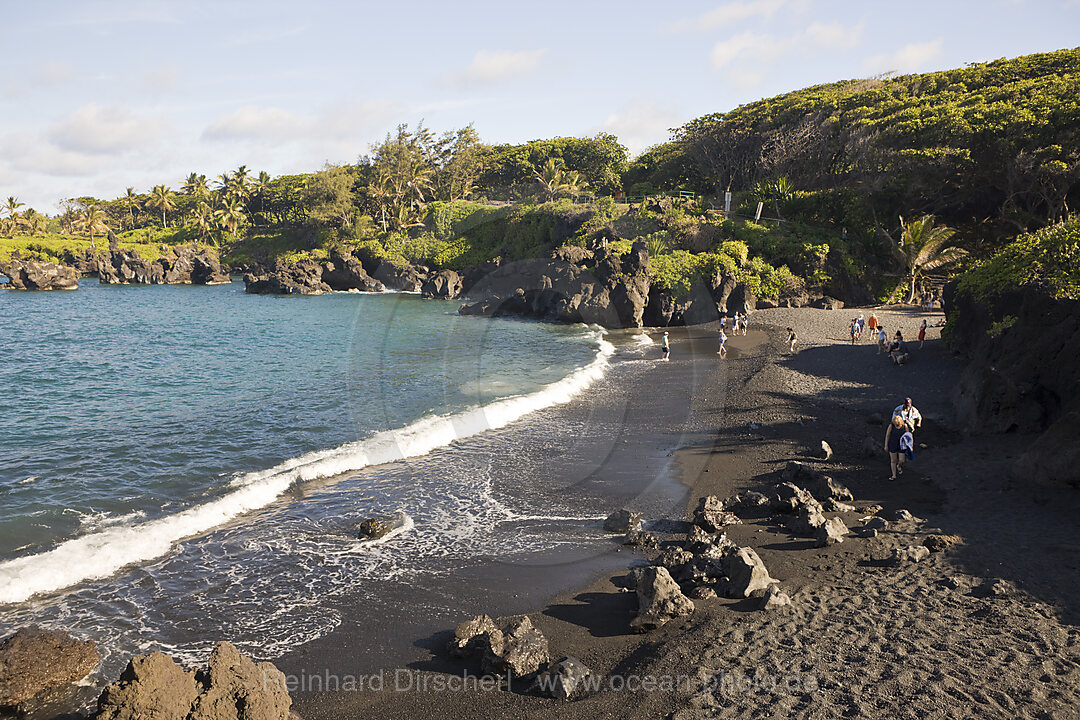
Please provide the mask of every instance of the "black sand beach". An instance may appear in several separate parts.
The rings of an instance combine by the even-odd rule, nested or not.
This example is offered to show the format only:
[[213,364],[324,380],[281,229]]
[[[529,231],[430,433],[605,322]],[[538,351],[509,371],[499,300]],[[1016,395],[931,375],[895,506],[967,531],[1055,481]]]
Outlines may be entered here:
[[[596,472],[657,477],[648,460],[665,441],[679,445],[676,469],[689,489],[682,511],[689,512],[699,496],[771,487],[789,460],[801,460],[823,469],[854,491],[856,511],[841,514],[849,527],[879,509],[886,518],[903,508],[914,514],[871,539],[848,536],[842,544],[818,549],[761,516],[727,530],[736,544],[753,546],[794,602],[788,610],[756,611],[749,600],[698,600],[694,615],[641,636],[627,632],[637,604],[634,593],[623,591],[627,567],[647,559],[626,549],[593,559],[543,568],[483,568],[464,578],[460,617],[450,622],[416,620],[400,627],[356,608],[337,632],[276,663],[294,677],[374,672],[384,658],[382,690],[294,692],[295,709],[303,718],[378,717],[641,717],[937,717],[1076,718],[1080,701],[1080,636],[1075,628],[1080,541],[1074,493],[1031,487],[1012,479],[1006,469],[1025,437],[965,438],[950,428],[949,391],[963,368],[931,331],[926,345],[905,368],[891,365],[868,341],[852,348],[846,335],[848,311],[774,310],[755,312],[750,337],[731,338],[732,355],[717,359],[713,330],[705,325],[674,334],[672,362],[655,365],[647,387],[629,389],[620,437]],[[601,691],[571,704],[473,685],[459,691],[452,679],[477,668],[447,658],[443,645],[455,622],[479,613],[527,612],[549,640],[553,656],[574,655],[604,678]],[[908,394],[927,418],[917,440],[924,445],[899,481],[891,483],[884,453],[869,457],[863,441],[881,442],[885,427],[875,423]],[[960,544],[917,563],[894,569],[884,562],[895,547],[918,544],[932,533],[959,536]],[[878,312],[890,333],[897,324],[912,336],[922,316],[913,311]],[[797,326],[802,350],[788,356],[782,328]],[[816,460],[822,439],[836,450],[831,462]],[[647,520],[682,520],[678,507],[664,518],[645,507]],[[576,404],[558,412],[581,412]]]

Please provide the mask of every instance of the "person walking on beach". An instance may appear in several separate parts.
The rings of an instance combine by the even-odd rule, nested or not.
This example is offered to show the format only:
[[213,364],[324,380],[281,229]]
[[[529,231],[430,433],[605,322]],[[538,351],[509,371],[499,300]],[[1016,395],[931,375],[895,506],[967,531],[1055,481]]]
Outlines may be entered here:
[[719,345],[718,354],[722,356],[726,356],[726,342],[728,337],[725,333],[723,328],[721,327],[719,331],[718,336]]
[[867,322],[867,327],[869,330],[869,338],[872,342],[877,340],[877,335],[878,319],[876,314],[872,313]]
[[877,340],[878,350],[878,354],[880,354],[886,350],[886,335],[884,327],[879,325],[878,328]]
[[927,326],[927,320],[924,318],[918,333],[919,348],[922,349],[925,341]]
[[789,340],[789,352],[793,354],[796,352],[796,347],[798,340],[797,334],[792,327],[788,327],[787,330],[789,333],[788,342]]
[[860,338],[865,329],[866,325],[866,320],[863,314],[861,312],[858,317],[859,333]]
[[669,333],[665,331],[663,335],[661,346],[662,352],[662,360],[669,360],[670,351],[669,338]]
[[889,456],[891,471],[890,481],[895,481],[903,471],[904,453],[901,447],[901,438],[905,435],[906,431],[903,419],[899,416],[894,416],[888,424],[884,440],[884,447]]
[[911,397],[906,397],[902,403],[894,408],[893,413],[893,419],[900,418],[904,426],[908,431],[913,433],[916,429],[921,428],[922,422],[922,416],[915,406],[913,406]]
[[853,318],[851,322],[850,330],[851,344],[855,345],[857,340],[859,336],[859,324],[857,318]]

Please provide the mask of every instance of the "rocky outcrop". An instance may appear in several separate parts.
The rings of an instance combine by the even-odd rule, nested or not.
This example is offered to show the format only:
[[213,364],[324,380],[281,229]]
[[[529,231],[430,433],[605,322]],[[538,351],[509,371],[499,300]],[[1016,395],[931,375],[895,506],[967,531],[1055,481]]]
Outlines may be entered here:
[[948,336],[952,345],[971,359],[954,389],[953,400],[961,426],[968,432],[979,434],[1014,432],[1038,436],[1014,465],[1016,478],[1043,484],[1080,486],[1080,449],[1075,441],[1080,423],[1080,321],[1080,300],[1055,299],[1043,289],[1033,285],[1017,292],[1004,293],[990,304],[966,292],[958,292],[955,282],[946,286],[943,299],[948,319]]
[[99,656],[93,641],[79,641],[65,632],[30,627],[21,629],[0,643],[0,708],[18,709],[40,693],[78,681],[87,676],[98,664]]
[[440,270],[429,277],[422,283],[421,292],[423,298],[446,299],[456,299],[461,295],[463,287],[462,277],[456,272],[452,270]]
[[606,532],[626,534],[641,529],[642,525],[642,514],[625,509],[621,509],[613,512],[605,519],[603,527]]
[[461,314],[497,317],[511,315],[536,317],[559,322],[599,324],[605,327],[641,327],[648,298],[651,279],[648,270],[648,255],[644,242],[637,241],[628,255],[621,260],[604,247],[598,248],[591,257],[592,269],[557,258],[530,260],[500,264],[467,288],[467,296],[477,302],[461,306]]
[[136,250],[112,249],[105,255],[97,259],[96,273],[101,284],[197,284],[201,285],[224,284],[230,282],[229,275],[221,266],[217,257],[208,249],[198,249],[192,246],[171,247],[158,259],[151,261],[141,257]]
[[757,590],[764,590],[776,582],[769,574],[765,565],[758,555],[752,548],[742,547],[725,555],[723,559],[723,569],[727,578],[726,593],[729,597],[748,597]]
[[337,250],[330,252],[328,260],[322,264],[321,281],[335,291],[381,292],[385,289],[383,283],[373,278],[368,274],[359,260],[351,254],[344,254]]
[[291,263],[278,258],[270,272],[262,275],[249,274],[244,276],[245,292],[253,294],[297,295],[313,295],[332,291],[331,287],[322,278],[323,266],[311,258],[303,258]]
[[355,254],[333,249],[325,262],[319,262],[310,256],[288,261],[278,258],[267,272],[245,274],[246,292],[256,294],[295,294],[308,295],[336,291],[380,292],[387,289],[414,292],[419,290],[427,278],[427,271],[412,265],[402,265],[374,256],[370,251],[362,250]]
[[368,275],[382,283],[387,289],[408,292],[419,292],[428,274],[423,268],[407,263],[401,263],[385,258],[379,257],[367,248],[359,248],[354,252]]
[[724,503],[715,496],[708,496],[700,498],[693,516],[693,524],[711,533],[718,532],[728,525],[740,524],[741,520],[733,513],[725,509]]
[[207,668],[198,672],[183,669],[168,656],[159,652],[137,656],[131,660],[119,680],[103,690],[98,702],[98,720],[287,720],[290,716],[291,700],[286,688],[286,678],[272,663],[257,663],[242,654],[230,643],[220,641],[211,653]]
[[29,260],[13,257],[6,263],[0,262],[0,275],[6,276],[10,281],[1,288],[21,290],[74,290],[78,288],[78,274],[77,268],[45,261]]

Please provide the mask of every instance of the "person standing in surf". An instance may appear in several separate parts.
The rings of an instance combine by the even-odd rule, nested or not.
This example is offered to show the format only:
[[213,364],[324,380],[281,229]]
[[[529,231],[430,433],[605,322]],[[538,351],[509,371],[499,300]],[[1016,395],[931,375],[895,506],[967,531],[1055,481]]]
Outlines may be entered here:
[[669,360],[670,351],[669,338],[669,333],[665,331],[663,335],[661,346],[662,354],[662,360]]

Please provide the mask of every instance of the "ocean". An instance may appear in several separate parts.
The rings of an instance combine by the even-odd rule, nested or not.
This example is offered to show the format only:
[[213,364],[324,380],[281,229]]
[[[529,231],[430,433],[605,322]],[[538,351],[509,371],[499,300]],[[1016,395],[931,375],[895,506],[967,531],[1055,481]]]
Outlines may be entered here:
[[[611,550],[613,539],[601,530],[602,518],[628,501],[668,503],[679,494],[661,486],[614,486],[596,470],[614,447],[623,418],[618,384],[639,381],[658,356],[648,335],[631,331],[607,335],[598,328],[458,316],[456,304],[397,293],[281,297],[245,295],[242,283],[219,286],[104,286],[85,279],[75,293],[0,292],[0,385],[4,390],[0,429],[0,630],[34,623],[96,640],[105,657],[101,676],[110,681],[131,654],[161,649],[190,664],[201,663],[216,640],[228,639],[259,659],[274,659],[332,631],[341,623],[340,603],[370,600],[395,607],[411,596],[415,612],[452,612],[446,597],[425,611],[424,590],[460,568],[482,562],[524,565],[585,558]],[[395,532],[375,542],[358,539],[357,525],[372,515],[396,517]],[[668,439],[660,438],[651,454],[662,458]],[[575,413],[552,411],[577,402]]]

